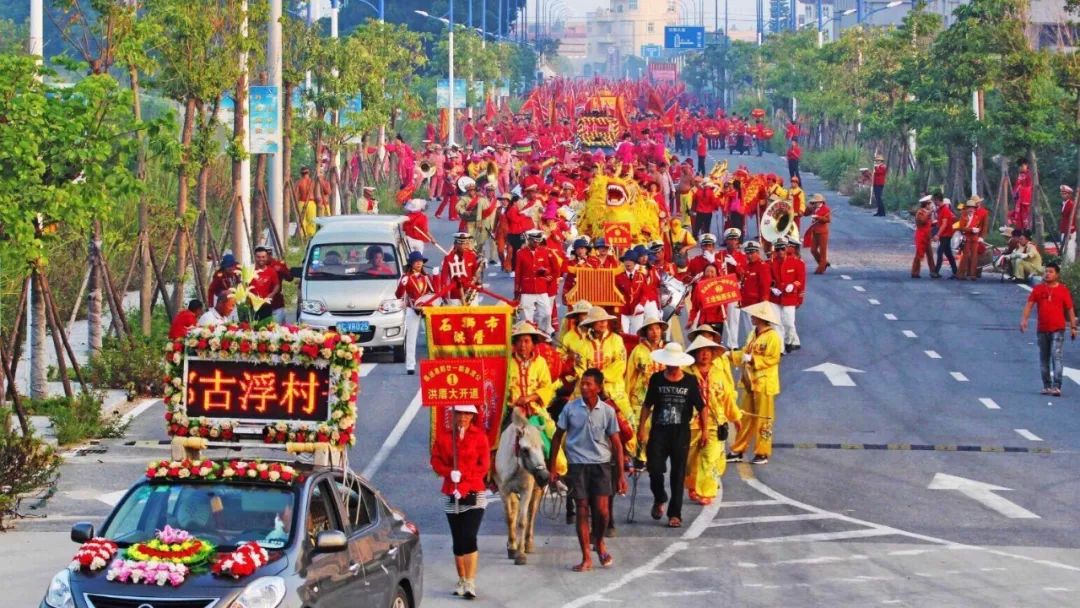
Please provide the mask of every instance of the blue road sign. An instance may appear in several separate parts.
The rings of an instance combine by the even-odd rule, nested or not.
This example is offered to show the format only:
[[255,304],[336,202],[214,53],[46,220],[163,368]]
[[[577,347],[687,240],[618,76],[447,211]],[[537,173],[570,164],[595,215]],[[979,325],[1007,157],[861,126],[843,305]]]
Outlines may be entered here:
[[705,36],[704,27],[696,26],[667,26],[665,29],[665,48],[670,49],[700,49],[704,48],[704,38]]
[[659,45],[649,44],[641,46],[641,57],[648,59],[657,59],[661,58],[663,48]]

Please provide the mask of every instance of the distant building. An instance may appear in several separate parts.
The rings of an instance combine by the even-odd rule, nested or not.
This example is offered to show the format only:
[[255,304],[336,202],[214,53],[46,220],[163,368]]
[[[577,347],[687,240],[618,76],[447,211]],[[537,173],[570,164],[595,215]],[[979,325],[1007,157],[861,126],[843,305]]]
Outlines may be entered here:
[[610,7],[587,13],[587,45],[585,63],[583,70],[585,75],[623,76],[630,58],[641,57],[643,45],[664,45],[664,26],[677,24],[676,2],[669,0],[610,0]]

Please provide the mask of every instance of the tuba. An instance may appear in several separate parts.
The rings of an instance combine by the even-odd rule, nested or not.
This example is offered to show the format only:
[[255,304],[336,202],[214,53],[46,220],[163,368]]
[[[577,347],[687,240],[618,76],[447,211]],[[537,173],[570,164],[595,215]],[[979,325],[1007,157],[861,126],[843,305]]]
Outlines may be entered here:
[[420,175],[422,180],[431,178],[435,174],[436,170],[435,166],[428,160],[424,160],[419,163],[418,168]]
[[779,238],[783,237],[798,240],[799,236],[798,226],[795,220],[794,210],[790,201],[783,199],[777,199],[768,206],[762,215],[760,223],[760,236],[771,243],[775,243]]

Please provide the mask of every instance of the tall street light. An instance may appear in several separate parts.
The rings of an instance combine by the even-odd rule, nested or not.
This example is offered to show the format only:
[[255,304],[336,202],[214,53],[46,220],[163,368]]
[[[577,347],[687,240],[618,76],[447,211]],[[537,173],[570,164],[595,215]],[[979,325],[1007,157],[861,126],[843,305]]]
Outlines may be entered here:
[[453,145],[455,142],[455,107],[454,90],[455,92],[454,72],[454,1],[450,1],[449,7],[448,19],[444,18],[434,17],[425,11],[419,10],[414,11],[416,14],[441,21],[447,24],[448,28],[448,139],[448,145]]

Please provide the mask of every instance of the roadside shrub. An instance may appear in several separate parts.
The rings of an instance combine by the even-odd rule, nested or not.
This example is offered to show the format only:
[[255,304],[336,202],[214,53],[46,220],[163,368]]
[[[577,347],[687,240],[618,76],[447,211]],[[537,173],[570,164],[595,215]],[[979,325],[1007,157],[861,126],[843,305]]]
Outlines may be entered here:
[[893,175],[886,183],[883,193],[886,209],[903,211],[917,207],[918,201],[921,196],[918,185],[918,175],[912,171],[903,176]]
[[64,445],[80,442],[87,439],[94,439],[122,437],[128,426],[116,412],[106,417],[102,415],[102,406],[103,396],[99,393],[81,393],[70,399],[63,396],[31,401],[27,409],[34,414],[48,416],[51,422],[59,444]]
[[96,388],[126,389],[140,395],[160,396],[163,392],[163,383],[162,350],[168,327],[159,331],[155,326],[155,332],[160,331],[159,337],[150,338],[135,336],[128,340],[111,337],[104,339],[102,349],[98,352],[92,355],[83,369],[88,382]]
[[821,151],[814,151],[804,154],[802,166],[822,179],[831,190],[838,190],[846,177],[854,172],[856,176],[862,155],[860,149],[853,147],[837,147]]
[[25,436],[18,430],[10,430],[11,412],[0,408],[0,530],[6,529],[5,521],[13,515],[19,497],[52,484],[55,480],[60,462],[60,458],[52,448],[33,435]]
[[1080,261],[1076,261],[1070,264],[1062,264],[1061,275],[1061,280],[1069,289],[1072,295],[1074,302],[1080,302]]

